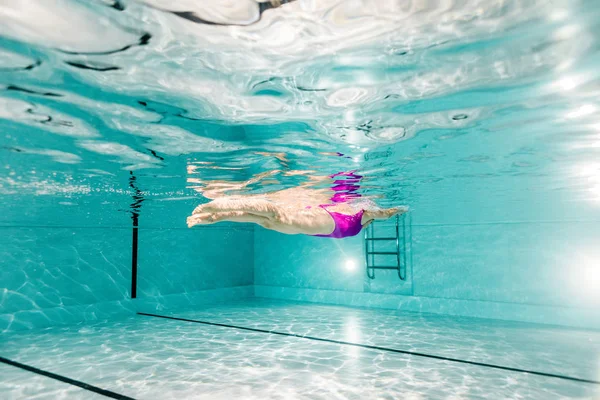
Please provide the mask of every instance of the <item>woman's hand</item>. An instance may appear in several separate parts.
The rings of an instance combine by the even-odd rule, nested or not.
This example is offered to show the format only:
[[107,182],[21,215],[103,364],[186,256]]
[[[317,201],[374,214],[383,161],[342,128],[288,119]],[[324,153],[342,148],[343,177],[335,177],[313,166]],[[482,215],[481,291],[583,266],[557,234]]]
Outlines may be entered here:
[[397,215],[401,215],[409,211],[409,207],[405,206],[398,206],[400,207],[396,207],[389,209],[392,210],[393,210],[393,214],[390,216]]

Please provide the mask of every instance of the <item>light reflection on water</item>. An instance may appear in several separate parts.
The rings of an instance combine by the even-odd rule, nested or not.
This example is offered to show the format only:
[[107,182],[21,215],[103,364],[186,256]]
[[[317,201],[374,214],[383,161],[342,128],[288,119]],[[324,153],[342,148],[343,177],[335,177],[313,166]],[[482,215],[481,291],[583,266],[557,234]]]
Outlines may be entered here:
[[[543,177],[545,187],[559,188],[573,198],[598,203],[598,174],[573,176],[575,165],[588,165],[599,156],[598,137],[600,85],[597,64],[600,3],[593,1],[372,1],[291,1],[278,6],[251,0],[205,4],[201,2],[129,1],[91,1],[61,0],[52,3],[29,1],[3,3],[0,7],[3,28],[0,40],[0,143],[5,165],[0,180],[0,194],[39,194],[80,196],[91,193],[127,193],[128,171],[136,171],[144,183],[146,196],[164,199],[194,195],[186,180],[191,164],[201,169],[203,180],[241,182],[273,169],[289,172],[267,181],[257,190],[279,190],[300,184],[304,178],[292,172],[312,170],[319,176],[358,168],[367,178],[363,193],[383,197],[385,204],[412,203],[437,191],[440,182],[464,179],[491,180],[498,195],[506,191],[513,176]],[[348,157],[333,157],[338,151]]]

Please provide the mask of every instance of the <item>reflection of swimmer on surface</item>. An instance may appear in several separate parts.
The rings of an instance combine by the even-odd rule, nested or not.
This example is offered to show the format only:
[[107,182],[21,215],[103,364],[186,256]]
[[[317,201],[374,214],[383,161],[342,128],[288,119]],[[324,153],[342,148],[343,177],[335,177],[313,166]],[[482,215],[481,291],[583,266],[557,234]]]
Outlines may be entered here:
[[[356,235],[366,226],[375,220],[384,220],[407,211],[408,207],[398,207],[387,209],[380,209],[371,201],[362,198],[358,192],[361,176],[352,171],[338,173],[326,178],[333,179],[334,186],[329,189],[309,189],[306,185],[274,192],[256,195],[224,195],[225,190],[241,189],[265,177],[280,172],[271,171],[243,183],[209,182],[200,190],[205,197],[213,200],[196,208],[187,220],[188,227],[211,224],[224,221],[255,223],[269,229],[288,234],[303,234],[324,237],[342,238]],[[323,180],[322,176],[311,180]],[[202,183],[197,180],[189,180],[193,182]]]

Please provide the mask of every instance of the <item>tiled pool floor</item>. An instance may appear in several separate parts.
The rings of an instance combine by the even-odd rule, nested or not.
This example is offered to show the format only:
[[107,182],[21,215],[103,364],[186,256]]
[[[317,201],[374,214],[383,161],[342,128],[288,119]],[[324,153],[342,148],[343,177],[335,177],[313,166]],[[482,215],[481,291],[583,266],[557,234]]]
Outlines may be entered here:
[[39,400],[70,399],[88,399],[92,400],[105,399],[107,397],[91,392],[87,391],[81,388],[46,377],[45,377],[4,364],[0,364],[0,398],[5,399],[35,399]]
[[[126,320],[83,326],[62,327],[3,335],[0,345],[0,356],[136,399],[180,398],[209,399],[525,399],[600,399],[600,385],[592,383],[464,363],[460,360],[595,381],[600,381],[600,332],[586,331],[509,322],[449,317],[257,299],[204,307],[200,310],[152,312],[157,314],[230,326],[216,326],[140,315]],[[94,398],[94,393],[3,364],[0,391],[2,398]],[[375,349],[330,342],[341,341],[382,347]],[[263,331],[309,336],[313,339],[269,333]],[[432,358],[427,355],[456,359],[452,361]],[[418,353],[423,355],[399,353],[392,350]],[[260,330],[239,329],[231,326]]]
[[577,330],[560,327],[505,321],[458,317],[442,315],[399,312],[391,310],[365,309],[264,299],[252,299],[241,302],[210,306],[200,310],[184,310],[176,312],[152,312],[157,314],[261,329],[385,347],[466,360],[567,375],[596,380],[600,379],[600,332]]

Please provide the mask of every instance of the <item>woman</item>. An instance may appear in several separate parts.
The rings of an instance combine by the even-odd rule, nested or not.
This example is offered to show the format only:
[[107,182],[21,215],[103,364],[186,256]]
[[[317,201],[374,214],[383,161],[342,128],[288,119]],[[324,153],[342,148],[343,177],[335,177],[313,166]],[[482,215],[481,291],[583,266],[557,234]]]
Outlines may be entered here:
[[[408,207],[398,207],[387,209],[380,209],[371,201],[360,199],[361,195],[357,193],[361,176],[351,172],[343,172],[328,177],[334,178],[333,195],[328,190],[308,189],[303,186],[260,195],[214,197],[223,191],[218,188],[231,188],[231,185],[214,183],[202,191],[205,197],[211,196],[215,199],[208,203],[198,206],[187,220],[188,227],[211,224],[223,221],[255,223],[269,229],[288,234],[303,234],[320,237],[343,238],[357,235],[362,229],[375,220],[383,220],[407,211]],[[258,180],[254,179],[243,185],[235,185],[236,190]],[[279,171],[272,171],[269,175]]]

